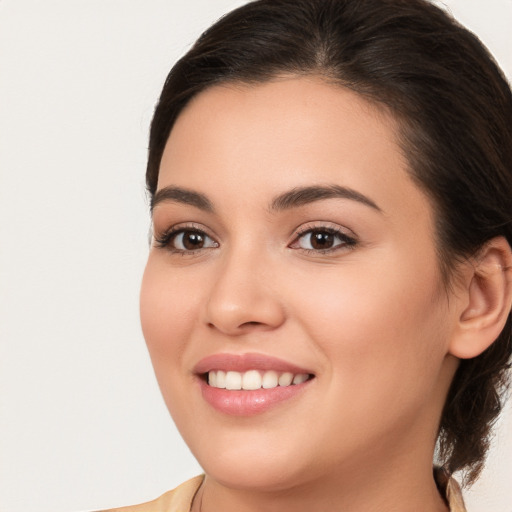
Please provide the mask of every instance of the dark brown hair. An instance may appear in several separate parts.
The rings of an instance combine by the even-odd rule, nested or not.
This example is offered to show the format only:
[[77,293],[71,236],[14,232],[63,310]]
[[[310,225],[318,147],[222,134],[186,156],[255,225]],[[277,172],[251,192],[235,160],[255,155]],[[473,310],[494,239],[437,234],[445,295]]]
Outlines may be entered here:
[[[448,286],[455,262],[474,254],[487,241],[496,236],[504,236],[512,245],[512,95],[509,85],[493,59],[477,37],[460,25],[444,11],[425,0],[259,0],[238,8],[222,18],[202,35],[193,47],[171,70],[156,108],[151,128],[146,179],[151,197],[156,191],[161,156],[175,120],[191,98],[212,85],[229,82],[259,83],[284,73],[297,75],[314,74],[351,89],[391,111],[400,124],[400,142],[410,165],[410,172],[418,184],[433,200],[436,213],[439,261]],[[505,388],[509,360],[512,352],[510,313],[506,327],[492,346],[477,358],[461,361],[447,398],[439,429],[439,456],[448,471],[466,470],[469,484],[475,480],[481,470],[489,442],[490,429],[501,409],[500,394]]]

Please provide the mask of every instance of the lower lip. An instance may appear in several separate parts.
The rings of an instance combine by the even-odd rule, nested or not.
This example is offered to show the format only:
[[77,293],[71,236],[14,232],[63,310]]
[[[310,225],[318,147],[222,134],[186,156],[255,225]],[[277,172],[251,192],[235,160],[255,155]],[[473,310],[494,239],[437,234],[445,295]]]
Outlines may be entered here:
[[210,386],[203,380],[201,380],[201,387],[202,395],[206,402],[219,412],[230,415],[237,416],[251,416],[263,413],[272,408],[301,394],[312,380],[309,380],[301,384],[264,389],[252,390],[227,390]]

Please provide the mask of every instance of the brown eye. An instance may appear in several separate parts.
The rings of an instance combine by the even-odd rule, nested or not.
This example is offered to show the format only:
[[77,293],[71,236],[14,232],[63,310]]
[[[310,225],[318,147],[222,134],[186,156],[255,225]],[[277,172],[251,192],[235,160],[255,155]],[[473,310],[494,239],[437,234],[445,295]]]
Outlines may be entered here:
[[195,232],[184,232],[182,235],[182,243],[185,249],[190,250],[198,249],[203,247],[204,243],[204,238],[202,234]]
[[322,231],[313,231],[310,235],[310,243],[312,248],[321,250],[322,249],[327,249],[332,248],[335,238],[333,234],[328,232]]
[[219,245],[211,239],[208,235],[200,231],[192,230],[183,230],[174,234],[170,244],[175,250],[184,252],[197,250],[205,248],[216,247]]
[[346,247],[355,245],[356,240],[339,231],[323,228],[318,228],[309,230],[301,234],[292,246],[294,248],[300,248],[309,251],[318,251],[318,252],[334,250],[338,248]]

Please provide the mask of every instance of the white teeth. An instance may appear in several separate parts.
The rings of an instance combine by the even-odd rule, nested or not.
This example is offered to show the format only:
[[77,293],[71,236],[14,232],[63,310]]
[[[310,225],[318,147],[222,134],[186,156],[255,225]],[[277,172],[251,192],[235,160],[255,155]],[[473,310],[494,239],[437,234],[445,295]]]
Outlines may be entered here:
[[287,386],[300,384],[308,380],[309,374],[297,374],[295,375],[290,372],[284,372],[280,374],[275,371],[268,371],[264,372],[257,370],[250,370],[243,373],[232,371],[226,371],[219,370],[208,372],[208,384],[213,387],[231,390],[256,390],[261,388],[268,389],[274,388],[278,386]]
[[242,389],[247,390],[251,390],[260,389],[262,385],[262,378],[258,370],[251,370],[244,373],[242,379]]
[[294,376],[293,381],[292,381],[294,385],[300,384],[304,382],[308,379],[308,375],[306,374],[298,374]]
[[226,373],[223,371],[218,371],[216,372],[209,372],[209,374],[214,373],[216,373],[215,383],[215,387],[220,388],[226,388]]
[[278,376],[277,372],[273,371],[268,371],[264,373],[262,380],[262,387],[266,389],[273,388],[277,387],[278,383]]
[[281,374],[278,380],[279,386],[288,386],[292,383],[293,379],[293,374],[289,372],[284,372],[286,373]]
[[225,385],[226,389],[231,390],[238,390],[242,389],[242,374],[238,372],[232,371],[228,371],[226,374]]

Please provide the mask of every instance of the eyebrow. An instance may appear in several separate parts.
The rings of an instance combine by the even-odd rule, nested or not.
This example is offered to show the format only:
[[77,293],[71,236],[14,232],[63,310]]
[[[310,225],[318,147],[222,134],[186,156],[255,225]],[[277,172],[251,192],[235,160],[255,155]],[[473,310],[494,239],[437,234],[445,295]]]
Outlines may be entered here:
[[[336,185],[325,185],[323,186],[316,186],[296,187],[289,191],[283,193],[272,200],[270,207],[270,211],[281,211],[296,208],[314,202],[326,199],[337,198],[353,200],[359,202],[380,212],[382,211],[374,201],[359,192],[347,187]],[[201,210],[212,213],[214,209],[213,205],[206,195],[184,188],[173,186],[168,186],[157,191],[151,202],[151,212],[158,204],[169,201],[193,206]]]
[[372,208],[380,212],[382,211],[374,201],[357,191],[350,188],[337,185],[328,185],[324,186],[317,186],[297,187],[278,196],[271,202],[271,210],[278,211],[290,209],[321,200],[335,198],[354,200]]
[[152,199],[150,207],[151,211],[159,204],[163,202],[174,202],[192,206],[204,211],[213,212],[214,210],[212,203],[205,195],[188,189],[173,186],[169,186],[158,190]]

